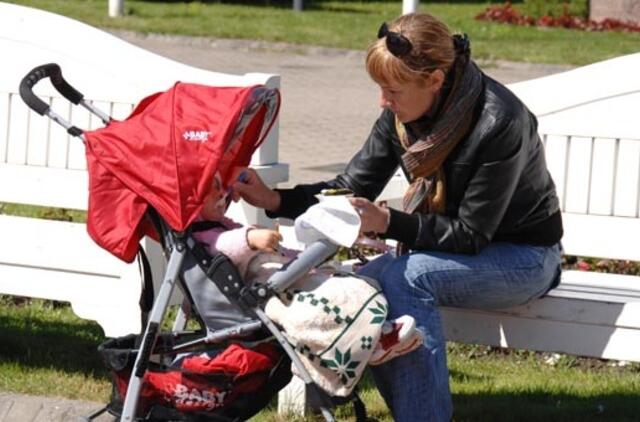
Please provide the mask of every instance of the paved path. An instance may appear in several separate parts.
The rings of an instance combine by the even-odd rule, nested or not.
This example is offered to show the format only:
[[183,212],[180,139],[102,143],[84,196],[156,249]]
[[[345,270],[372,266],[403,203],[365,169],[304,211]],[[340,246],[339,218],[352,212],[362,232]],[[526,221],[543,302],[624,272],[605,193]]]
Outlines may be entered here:
[[[102,408],[104,404],[84,401],[13,394],[0,392],[0,422],[77,422],[82,420],[81,417],[90,415],[97,410]],[[99,422],[113,421],[113,417],[107,414],[104,414],[93,420]]]
[[[151,35],[147,36],[128,32],[115,32],[114,34],[132,43],[164,56],[198,67],[221,72],[241,74],[251,72],[279,73],[282,77],[282,103],[280,126],[280,161],[290,163],[290,181],[287,185],[322,180],[342,169],[364,140],[378,114],[376,86],[370,81],[364,69],[364,52],[254,42]],[[100,408],[103,404],[53,398],[0,393],[0,422],[43,422],[76,421]],[[481,64],[485,71],[499,81],[506,83],[529,79],[566,70],[568,66],[556,66],[516,63],[497,62]],[[106,416],[102,416],[97,421],[112,420]]]

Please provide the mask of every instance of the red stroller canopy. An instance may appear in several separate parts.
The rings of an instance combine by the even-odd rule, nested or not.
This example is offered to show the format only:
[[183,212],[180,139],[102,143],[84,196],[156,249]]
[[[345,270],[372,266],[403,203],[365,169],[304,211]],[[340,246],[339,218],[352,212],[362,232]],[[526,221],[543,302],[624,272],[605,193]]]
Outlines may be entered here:
[[231,184],[233,166],[248,166],[252,154],[264,139],[277,115],[280,102],[279,91],[262,86],[242,87],[213,87],[177,82],[171,89],[145,98],[126,120],[113,122],[103,128],[85,134],[89,181],[88,232],[95,242],[124,261],[131,262],[135,257],[140,239],[146,234],[153,234],[150,224],[143,218],[148,206],[152,206],[172,229],[183,232],[198,215],[204,199],[210,188],[214,174],[218,172],[225,187]]

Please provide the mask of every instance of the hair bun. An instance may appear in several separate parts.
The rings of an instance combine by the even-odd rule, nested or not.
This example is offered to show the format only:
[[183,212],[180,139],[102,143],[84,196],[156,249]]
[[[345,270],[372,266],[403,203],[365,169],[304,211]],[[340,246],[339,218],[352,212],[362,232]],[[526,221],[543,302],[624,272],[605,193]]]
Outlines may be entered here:
[[461,34],[454,34],[453,37],[454,47],[457,55],[463,55],[468,57],[470,54],[470,42],[468,37],[466,33]]

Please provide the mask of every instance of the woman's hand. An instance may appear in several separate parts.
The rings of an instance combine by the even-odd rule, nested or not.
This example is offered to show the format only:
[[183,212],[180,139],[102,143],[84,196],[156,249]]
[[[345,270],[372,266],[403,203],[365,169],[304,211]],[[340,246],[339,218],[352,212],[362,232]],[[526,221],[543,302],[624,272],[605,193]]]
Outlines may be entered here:
[[255,170],[248,168],[244,168],[239,171],[236,177],[236,181],[233,185],[233,189],[232,200],[237,201],[241,198],[253,206],[270,211],[277,211],[280,206],[280,202],[281,198],[279,193],[269,188],[261,179]]
[[390,212],[388,208],[373,203],[365,198],[356,197],[348,199],[360,216],[361,222],[360,232],[365,233],[373,232],[376,233],[385,233],[388,228],[390,216]]
[[275,252],[279,249],[279,245],[282,238],[281,234],[275,230],[254,228],[247,231],[247,242],[250,248],[254,250],[258,250],[266,252]]

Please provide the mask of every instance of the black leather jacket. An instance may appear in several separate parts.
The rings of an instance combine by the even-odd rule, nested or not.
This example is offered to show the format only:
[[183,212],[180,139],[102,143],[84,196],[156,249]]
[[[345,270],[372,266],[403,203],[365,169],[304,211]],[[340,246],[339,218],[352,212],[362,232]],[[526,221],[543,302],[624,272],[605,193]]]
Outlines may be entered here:
[[[466,137],[459,142],[444,163],[446,182],[446,209],[444,214],[408,214],[392,209],[389,227],[383,236],[404,242],[413,250],[435,250],[462,253],[477,253],[491,241],[506,241],[536,245],[554,245],[562,237],[562,223],[554,184],[546,167],[543,147],[538,136],[536,118],[513,93],[499,83],[483,74],[484,91],[475,110],[475,122]],[[292,189],[279,190],[282,198],[280,211],[268,215],[294,218],[318,200],[313,196],[326,187],[347,187],[358,195],[372,200],[377,197],[400,164],[403,151],[395,129],[395,119],[392,112],[385,109],[375,124],[369,137],[361,149],[350,161],[344,173],[330,181],[309,185],[299,185]],[[406,125],[410,138],[429,122],[427,116]]]

